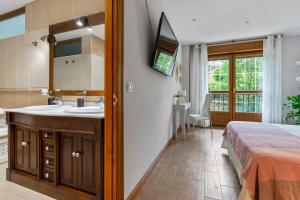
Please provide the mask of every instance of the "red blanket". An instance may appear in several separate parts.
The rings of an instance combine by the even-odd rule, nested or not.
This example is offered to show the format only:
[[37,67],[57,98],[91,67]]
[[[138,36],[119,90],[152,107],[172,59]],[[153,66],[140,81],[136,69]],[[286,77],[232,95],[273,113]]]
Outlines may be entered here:
[[241,200],[300,200],[300,138],[282,129],[276,125],[252,122],[230,122],[227,126],[224,132],[224,136],[232,143],[234,149],[244,168],[243,176],[244,180],[243,188],[239,198]]

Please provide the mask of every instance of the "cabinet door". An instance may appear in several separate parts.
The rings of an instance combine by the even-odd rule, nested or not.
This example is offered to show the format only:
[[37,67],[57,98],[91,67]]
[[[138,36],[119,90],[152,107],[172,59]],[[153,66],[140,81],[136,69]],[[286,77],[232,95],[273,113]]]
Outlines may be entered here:
[[95,183],[95,175],[96,177],[95,170],[95,140],[93,136],[78,136],[78,148],[80,152],[80,156],[78,160],[78,189],[95,194],[95,188],[96,190]]
[[26,170],[26,167],[28,163],[27,156],[25,156],[25,148],[26,148],[23,144],[23,143],[26,139],[26,129],[22,128],[17,126],[15,130],[15,143],[16,141],[15,148],[15,165],[16,169],[22,170]]
[[32,130],[17,126],[15,130],[16,138],[16,151],[15,155],[16,163],[16,169],[26,171],[32,174],[36,175],[38,171],[38,146],[39,148],[38,142],[39,144],[38,135],[39,135],[38,131]]
[[76,188],[77,186],[77,164],[78,162],[76,158],[72,156],[72,153],[77,151],[77,137],[72,134],[64,133],[62,133],[61,136],[61,184]]
[[[28,144],[25,153],[27,155],[28,159],[28,171],[33,174],[37,174],[38,170],[38,160],[39,142],[39,132],[35,130],[28,130],[28,135],[27,133],[28,138],[28,140],[27,138]],[[29,152],[26,152],[27,151]]]

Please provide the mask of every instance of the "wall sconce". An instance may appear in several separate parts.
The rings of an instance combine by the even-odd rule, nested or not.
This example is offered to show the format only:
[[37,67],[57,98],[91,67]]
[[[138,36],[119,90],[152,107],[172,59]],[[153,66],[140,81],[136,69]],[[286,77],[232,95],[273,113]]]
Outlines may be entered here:
[[77,26],[82,27],[89,25],[88,24],[88,18],[86,17],[80,17],[76,22]]

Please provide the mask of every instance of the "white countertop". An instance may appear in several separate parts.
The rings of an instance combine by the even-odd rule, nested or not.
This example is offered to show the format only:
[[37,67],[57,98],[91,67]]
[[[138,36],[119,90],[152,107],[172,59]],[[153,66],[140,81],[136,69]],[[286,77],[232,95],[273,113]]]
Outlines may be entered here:
[[64,108],[53,109],[45,110],[31,110],[24,108],[16,108],[14,109],[4,109],[4,112],[11,112],[27,114],[31,115],[48,116],[67,117],[72,117],[91,118],[96,118],[103,119],[104,117],[104,113],[98,113],[94,114],[88,113],[66,113]]

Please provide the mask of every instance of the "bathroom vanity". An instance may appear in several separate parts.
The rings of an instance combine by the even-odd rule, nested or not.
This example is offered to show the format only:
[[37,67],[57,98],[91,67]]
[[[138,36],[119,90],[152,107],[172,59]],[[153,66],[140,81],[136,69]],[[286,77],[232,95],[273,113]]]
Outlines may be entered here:
[[31,189],[57,199],[103,199],[103,144],[104,122],[104,114],[73,114],[64,112],[62,108],[56,109],[49,109],[31,110],[24,109],[17,109],[7,110],[6,114],[6,118],[8,126],[8,148],[9,154],[8,159],[7,180]]

